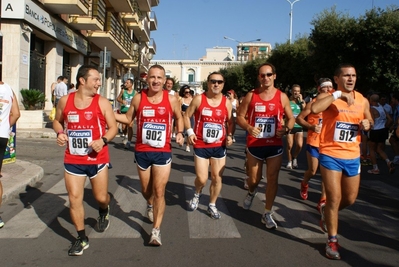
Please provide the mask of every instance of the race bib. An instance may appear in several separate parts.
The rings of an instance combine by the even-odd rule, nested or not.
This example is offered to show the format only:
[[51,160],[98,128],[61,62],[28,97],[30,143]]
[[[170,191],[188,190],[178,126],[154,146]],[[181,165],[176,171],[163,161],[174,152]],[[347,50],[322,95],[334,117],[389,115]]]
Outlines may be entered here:
[[130,98],[126,98],[126,103],[125,107],[130,107],[132,101],[132,97],[128,97]]
[[256,117],[255,120],[255,127],[259,127],[261,130],[260,134],[256,137],[259,138],[271,138],[275,136],[276,128],[276,119],[273,117]]
[[69,130],[67,131],[68,139],[68,143],[70,154],[74,155],[78,155],[82,156],[87,155],[92,152],[92,148],[88,146],[92,141],[92,131],[90,130]]
[[203,141],[206,143],[214,143],[218,141],[222,138],[223,134],[223,128],[221,124],[205,122],[203,128]]
[[166,124],[148,122],[144,122],[143,124],[142,131],[142,140],[143,144],[147,144],[151,146],[152,147],[158,148],[162,148],[165,146],[166,140]]
[[355,142],[357,138],[359,130],[359,125],[345,122],[341,122],[337,121],[335,126],[334,135],[333,141],[340,142],[350,143]]

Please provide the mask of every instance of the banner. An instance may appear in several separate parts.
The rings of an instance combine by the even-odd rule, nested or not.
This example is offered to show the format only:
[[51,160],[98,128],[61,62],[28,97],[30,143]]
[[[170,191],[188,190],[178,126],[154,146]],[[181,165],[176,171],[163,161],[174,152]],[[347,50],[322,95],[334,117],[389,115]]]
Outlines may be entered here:
[[11,163],[16,161],[16,125],[14,125],[11,130],[9,138],[5,152],[3,162],[3,164]]

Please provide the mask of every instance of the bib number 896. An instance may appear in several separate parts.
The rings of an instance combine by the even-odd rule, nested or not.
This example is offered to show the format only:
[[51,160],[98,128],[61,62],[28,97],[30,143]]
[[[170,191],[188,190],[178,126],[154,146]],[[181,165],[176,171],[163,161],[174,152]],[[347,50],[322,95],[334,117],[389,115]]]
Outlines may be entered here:
[[75,148],[88,148],[88,139],[86,138],[73,138],[72,141],[72,147]]

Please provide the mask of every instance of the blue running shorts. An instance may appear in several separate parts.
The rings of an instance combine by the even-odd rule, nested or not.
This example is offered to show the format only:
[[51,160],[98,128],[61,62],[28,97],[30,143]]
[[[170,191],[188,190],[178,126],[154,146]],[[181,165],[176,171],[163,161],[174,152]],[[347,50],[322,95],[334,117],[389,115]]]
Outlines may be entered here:
[[319,162],[321,166],[325,167],[327,169],[341,172],[345,175],[349,177],[355,176],[361,173],[360,157],[353,159],[339,159],[328,156],[324,154],[320,154],[319,158]]
[[171,164],[172,160],[172,153],[170,152],[137,152],[136,150],[135,155],[135,160],[139,168],[143,170],[146,170],[153,165],[158,166],[165,166]]

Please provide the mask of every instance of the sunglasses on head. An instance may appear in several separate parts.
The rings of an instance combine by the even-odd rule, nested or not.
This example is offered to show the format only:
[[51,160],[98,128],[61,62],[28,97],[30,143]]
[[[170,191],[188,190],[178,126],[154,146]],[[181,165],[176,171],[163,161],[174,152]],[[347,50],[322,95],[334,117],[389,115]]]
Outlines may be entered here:
[[222,84],[225,82],[222,80],[212,80],[214,79],[210,80],[210,81],[213,85],[214,84],[218,83],[216,84]]
[[260,76],[261,78],[265,78],[266,76],[269,77],[270,77],[275,74],[271,73],[261,73]]

